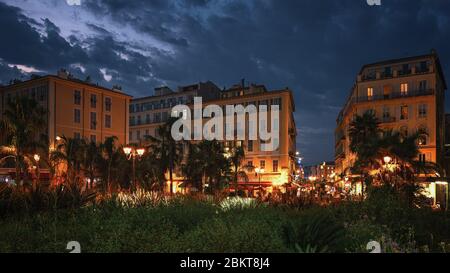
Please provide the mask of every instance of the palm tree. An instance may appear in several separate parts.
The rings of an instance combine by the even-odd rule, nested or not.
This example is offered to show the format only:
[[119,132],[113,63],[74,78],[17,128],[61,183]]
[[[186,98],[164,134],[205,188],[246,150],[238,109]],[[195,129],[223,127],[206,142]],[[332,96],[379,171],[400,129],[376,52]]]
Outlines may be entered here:
[[6,108],[2,118],[0,128],[3,136],[6,140],[7,145],[0,147],[0,154],[6,156],[0,159],[0,165],[4,164],[11,158],[15,164],[16,180],[19,186],[23,184],[23,174],[26,173],[26,169],[36,163],[33,158],[35,154],[44,154],[46,149],[44,139],[46,138],[43,132],[46,126],[46,112],[44,108],[39,105],[36,101],[25,96],[21,97],[16,97],[6,102]]
[[61,172],[65,182],[71,185],[77,184],[81,181],[83,177],[82,173],[83,155],[83,150],[85,146],[85,142],[81,139],[68,138],[62,135],[58,141],[55,150],[51,152],[50,156],[51,162],[54,162],[59,172]]
[[118,182],[127,170],[127,168],[125,168],[128,164],[122,151],[116,143],[117,137],[113,136],[105,139],[104,143],[100,144],[100,152],[101,156],[99,160],[100,170],[101,175],[102,173],[103,187],[103,191],[110,191],[113,182]]
[[209,184],[211,190],[214,191],[220,187],[224,173],[229,170],[229,162],[226,158],[221,144],[217,140],[209,141],[205,140],[200,142],[197,144],[191,144],[189,147],[189,152],[187,158],[186,163],[183,167],[183,172],[186,176],[187,180],[196,186],[201,191],[203,191],[203,187],[205,183]]
[[[101,157],[101,147],[94,142],[86,143],[84,140],[83,142],[82,156],[81,169],[83,172],[85,177],[89,178],[89,182],[86,184],[86,188],[93,187],[94,180],[98,177],[100,167]],[[90,181],[90,186],[89,184]]]
[[242,164],[244,159],[245,159],[245,152],[243,147],[241,146],[234,146],[231,150],[231,155],[230,153],[229,159],[231,166],[231,171],[232,179],[235,189],[236,194],[238,190],[238,183],[239,179],[243,179],[246,183],[248,181],[248,177],[247,172],[251,171],[255,168],[251,165],[246,164],[246,165]]
[[175,141],[171,134],[171,130],[172,126],[177,119],[172,117],[164,124],[158,127],[156,131],[157,137],[146,136],[146,140],[150,142],[149,148],[159,161],[160,170],[164,173],[169,172],[170,190],[170,194],[173,194],[173,174],[175,167],[179,165],[183,157],[183,145],[181,141]]
[[[394,132],[391,130],[380,130],[378,121],[373,114],[367,113],[362,116],[357,116],[350,126],[349,133],[351,143],[349,148],[356,154],[357,159],[352,169],[354,173],[360,173],[363,179],[363,185],[369,183],[374,178],[368,173],[377,169],[381,170],[385,163],[383,158],[387,156],[390,157],[397,167],[393,170],[393,174],[378,172],[380,182],[389,182],[398,191],[404,188],[410,188],[415,185],[416,174],[420,173],[425,174],[430,174],[441,173],[440,167],[436,164],[431,162],[425,162],[417,160],[419,152],[418,141],[423,132],[419,132],[408,136],[404,136],[398,132]],[[412,200],[411,196],[407,197]]]

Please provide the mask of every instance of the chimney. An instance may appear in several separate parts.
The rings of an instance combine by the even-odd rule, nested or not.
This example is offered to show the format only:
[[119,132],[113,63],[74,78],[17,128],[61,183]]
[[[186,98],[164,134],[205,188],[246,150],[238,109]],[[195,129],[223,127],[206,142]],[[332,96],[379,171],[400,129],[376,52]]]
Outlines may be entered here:
[[57,72],[57,75],[59,78],[68,79],[69,74],[66,69],[62,68]]

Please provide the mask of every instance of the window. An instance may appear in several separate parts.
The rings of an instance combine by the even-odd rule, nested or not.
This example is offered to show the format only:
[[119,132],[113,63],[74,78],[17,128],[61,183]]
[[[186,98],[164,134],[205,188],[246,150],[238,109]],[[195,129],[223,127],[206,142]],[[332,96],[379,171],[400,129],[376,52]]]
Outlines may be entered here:
[[364,112],[367,114],[372,116],[376,116],[376,111],[373,109],[368,109]]
[[247,148],[248,152],[253,152],[253,140],[248,140],[248,147]]
[[108,97],[106,97],[105,100],[105,111],[111,112],[109,111],[111,111],[112,103],[112,99]]
[[81,123],[81,113],[80,109],[74,109],[74,123]]
[[383,95],[384,99],[386,99],[390,98],[390,97],[392,90],[392,86],[388,85],[385,85],[383,88]]
[[385,67],[384,70],[384,76],[387,77],[392,77],[392,71],[391,67]]
[[265,169],[265,160],[261,160],[260,163],[260,169]]
[[273,172],[278,172],[278,160],[273,160],[273,165],[272,163],[273,168]]
[[406,126],[402,126],[399,131],[399,132],[401,136],[401,137],[406,138],[408,135],[408,127]]
[[389,107],[385,106],[384,108],[383,106],[383,120],[386,122],[390,120],[390,111]]
[[136,139],[138,140],[142,139],[141,138],[140,130],[137,130],[136,133]]
[[150,124],[151,122],[150,118],[150,114],[146,114],[146,124]]
[[419,154],[419,162],[424,163],[426,162],[426,155],[424,154]]
[[373,98],[373,88],[371,87],[370,86],[367,90],[367,94],[368,100],[372,100]]
[[149,129],[146,129],[145,132],[145,136],[149,136]]
[[421,63],[420,61],[419,68],[419,72],[427,72],[428,70],[428,66],[426,61],[422,61]]
[[420,146],[427,145],[427,139],[426,135],[420,135],[418,138],[418,145]]
[[421,91],[425,91],[427,88],[427,81],[425,80],[423,80],[419,82],[419,90]]
[[96,116],[97,118],[97,116],[96,112],[91,112],[90,115],[90,129],[92,130],[96,130],[97,120]]
[[77,105],[81,105],[81,91],[77,90],[75,90],[74,93],[74,104]]
[[406,83],[402,83],[400,87],[401,94],[402,96],[406,96],[408,93],[408,84]]
[[131,141],[133,137],[133,132],[131,131],[129,131],[129,141]]
[[130,118],[130,125],[133,126],[135,125],[135,118],[136,117],[132,116]]
[[92,135],[90,136],[90,140],[92,143],[96,143],[97,142],[96,139],[96,135]]
[[407,120],[408,118],[408,106],[401,106],[400,109],[400,120]]
[[248,161],[247,164],[247,166],[253,166],[253,161]]
[[137,125],[141,125],[141,117],[139,114],[137,117]]
[[419,118],[426,118],[427,114],[427,104],[419,104],[418,110],[418,114]]
[[111,128],[111,115],[105,115],[105,128]]
[[402,66],[402,70],[401,74],[403,75],[410,74],[410,65],[408,64],[403,64]]
[[81,134],[79,132],[75,132],[74,135],[74,139],[79,139],[77,140],[81,139]]
[[97,96],[95,94],[91,94],[91,100],[90,98],[91,108],[96,108],[97,100]]
[[272,100],[272,105],[278,105],[279,107],[280,112],[282,109],[282,99],[280,98],[276,98]]

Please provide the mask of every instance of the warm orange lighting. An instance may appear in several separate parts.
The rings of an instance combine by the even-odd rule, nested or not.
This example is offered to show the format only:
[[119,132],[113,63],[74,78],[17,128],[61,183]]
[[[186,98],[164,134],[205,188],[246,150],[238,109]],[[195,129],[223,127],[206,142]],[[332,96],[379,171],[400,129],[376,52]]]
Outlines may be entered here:
[[143,156],[144,152],[145,154],[145,149],[141,148],[139,149],[136,150],[136,151],[139,156]]
[[39,162],[40,158],[41,157],[37,154],[34,155],[34,160],[37,162]]
[[124,147],[123,150],[124,152],[127,156],[131,154],[132,148],[130,147]]
[[61,139],[61,137],[60,136],[56,136],[56,141],[60,141]]
[[385,156],[383,159],[385,163],[385,164],[389,164],[392,160],[393,159],[389,156]]

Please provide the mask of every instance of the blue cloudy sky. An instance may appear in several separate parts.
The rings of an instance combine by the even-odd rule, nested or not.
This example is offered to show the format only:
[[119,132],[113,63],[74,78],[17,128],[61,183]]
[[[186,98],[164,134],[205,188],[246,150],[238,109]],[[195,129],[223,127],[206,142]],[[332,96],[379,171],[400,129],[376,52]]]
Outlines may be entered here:
[[150,95],[154,87],[164,85],[172,87],[210,79],[220,87],[229,86],[245,78],[248,82],[261,83],[272,89],[289,87],[293,90],[297,109],[295,115],[298,131],[297,145],[308,164],[333,159],[334,149],[333,135],[335,119],[362,64],[380,60],[427,53],[433,48],[437,49],[447,75],[450,75],[450,0],[383,0],[380,7],[369,7],[364,0],[152,0],[97,0],[0,0],[0,83],[7,84],[11,78],[28,78],[30,73],[44,74],[53,73],[63,66],[82,79],[88,75],[96,82],[108,87],[118,83],[127,92],[135,96]]

